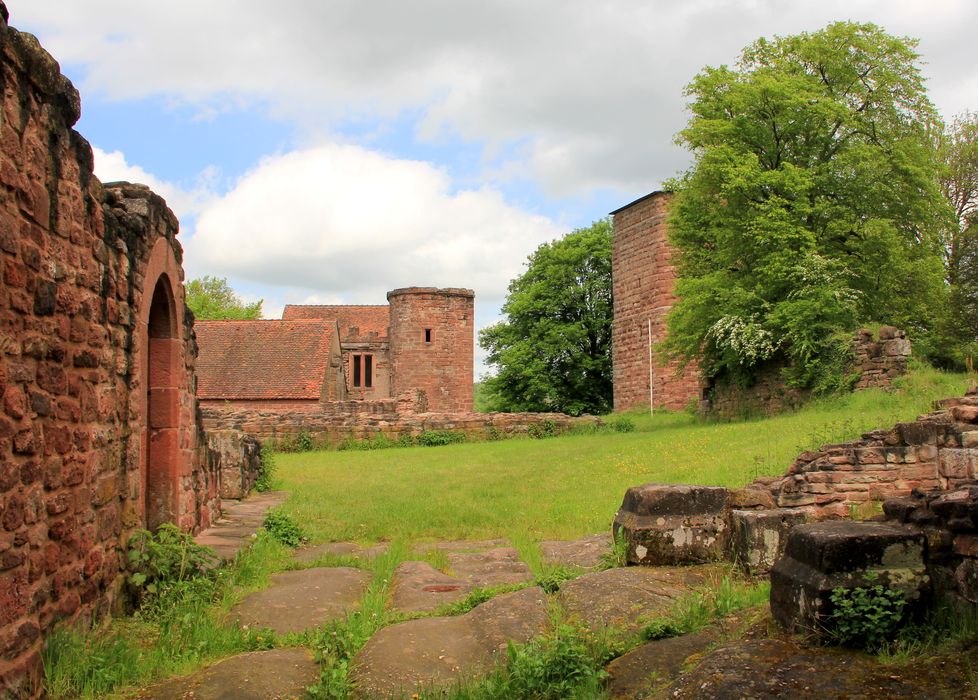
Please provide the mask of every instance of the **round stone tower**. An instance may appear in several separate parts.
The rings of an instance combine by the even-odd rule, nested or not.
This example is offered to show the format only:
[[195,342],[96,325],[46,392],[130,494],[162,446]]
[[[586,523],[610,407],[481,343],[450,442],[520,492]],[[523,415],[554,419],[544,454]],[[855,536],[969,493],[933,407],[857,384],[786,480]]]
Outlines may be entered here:
[[410,287],[393,290],[387,294],[390,311],[389,344],[391,376],[391,396],[397,396],[409,392],[417,392],[417,402],[421,410],[450,413],[471,412],[473,407],[474,291],[467,289],[454,288]]

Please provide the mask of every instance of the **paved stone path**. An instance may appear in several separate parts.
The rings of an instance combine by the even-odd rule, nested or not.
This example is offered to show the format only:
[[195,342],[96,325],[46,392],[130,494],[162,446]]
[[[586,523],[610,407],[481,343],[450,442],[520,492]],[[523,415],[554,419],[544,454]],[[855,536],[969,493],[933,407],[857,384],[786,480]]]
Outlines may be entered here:
[[290,648],[248,653],[225,659],[192,675],[169,679],[138,693],[136,697],[140,700],[282,700],[304,697],[306,688],[318,680],[319,668],[307,650]]
[[315,545],[307,545],[296,550],[294,556],[295,560],[304,563],[312,563],[323,557],[351,557],[365,562],[369,562],[381,554],[387,552],[388,546],[383,543],[368,547],[363,547],[355,543],[338,542]]
[[460,678],[490,669],[500,654],[505,655],[509,642],[525,642],[544,632],[548,623],[546,595],[540,587],[532,587],[511,593],[502,594],[461,616],[425,618],[392,625],[378,631],[354,658],[350,675],[358,698],[396,698],[422,687],[449,687]]
[[233,560],[241,548],[250,543],[254,534],[261,525],[268,510],[282,503],[288,495],[286,491],[270,491],[261,493],[239,501],[222,498],[222,516],[209,528],[199,533],[195,539],[198,544],[212,547],[223,560]]
[[299,632],[319,626],[329,620],[342,618],[357,608],[360,600],[372,579],[370,572],[350,567],[320,567],[273,574],[268,588],[250,594],[232,609],[231,615],[240,625],[248,627],[269,628],[279,634]]

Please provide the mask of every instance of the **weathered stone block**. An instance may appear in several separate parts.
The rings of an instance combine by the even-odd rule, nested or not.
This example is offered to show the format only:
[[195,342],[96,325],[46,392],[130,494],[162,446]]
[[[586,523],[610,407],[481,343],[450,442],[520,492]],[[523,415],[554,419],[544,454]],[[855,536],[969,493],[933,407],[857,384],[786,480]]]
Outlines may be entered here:
[[654,483],[628,489],[614,522],[613,529],[616,536],[623,537],[627,545],[628,563],[649,565],[680,564],[719,560],[726,556],[730,534],[728,502],[729,493],[726,489],[718,487],[658,484]]
[[792,528],[805,522],[808,516],[808,511],[804,509],[782,509],[746,510],[733,510],[731,515],[732,533],[732,552],[735,561],[751,574],[766,574],[783,555],[788,534]]
[[924,536],[905,527],[883,523],[840,521],[798,525],[789,534],[784,558],[777,562],[771,572],[771,613],[782,626],[791,631],[821,632],[832,612],[830,597],[835,588],[851,588],[868,585],[874,581],[901,591],[909,601],[917,601],[930,584],[924,562]]

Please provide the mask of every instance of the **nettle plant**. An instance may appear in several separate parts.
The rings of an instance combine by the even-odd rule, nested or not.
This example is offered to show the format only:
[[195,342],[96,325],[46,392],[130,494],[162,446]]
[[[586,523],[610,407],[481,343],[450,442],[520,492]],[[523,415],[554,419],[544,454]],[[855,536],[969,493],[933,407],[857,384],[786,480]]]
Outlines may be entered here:
[[827,625],[830,638],[837,644],[874,650],[882,647],[894,634],[905,618],[907,601],[902,592],[879,583],[876,576],[870,572],[866,577],[867,586],[834,589],[829,597],[833,608]]

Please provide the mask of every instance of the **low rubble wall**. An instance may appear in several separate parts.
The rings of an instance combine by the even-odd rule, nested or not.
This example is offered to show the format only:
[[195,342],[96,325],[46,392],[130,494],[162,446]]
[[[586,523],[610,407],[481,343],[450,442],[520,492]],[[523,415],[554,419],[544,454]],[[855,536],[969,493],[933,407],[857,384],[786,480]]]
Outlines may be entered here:
[[[204,425],[208,432],[240,431],[271,445],[284,443],[302,435],[308,436],[315,444],[335,446],[347,440],[366,440],[381,437],[396,440],[402,436],[416,436],[426,431],[438,430],[462,432],[474,439],[491,439],[496,437],[526,434],[534,430],[543,430],[554,433],[565,432],[575,425],[598,424],[598,419],[591,417],[573,417],[556,413],[441,413],[404,411],[396,400],[363,402],[338,402],[320,411],[281,411],[202,408]],[[349,410],[342,410],[349,403]]]

